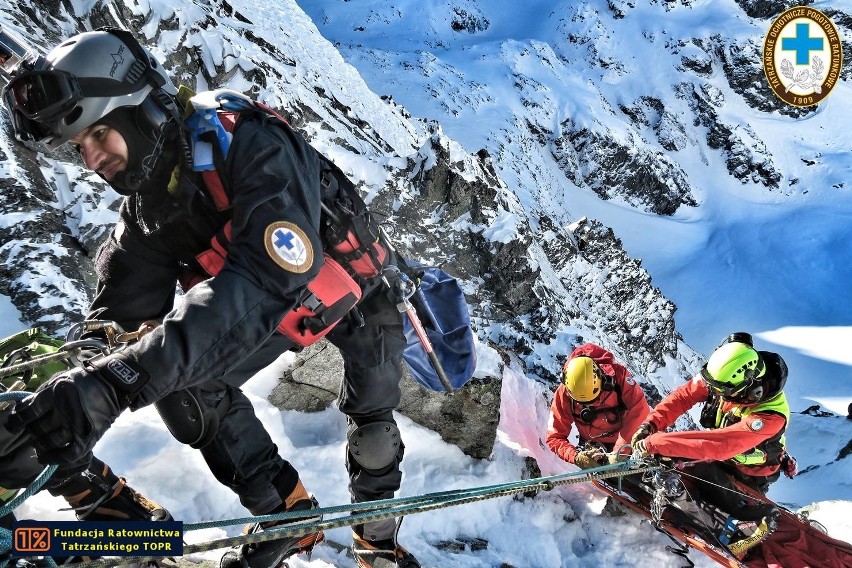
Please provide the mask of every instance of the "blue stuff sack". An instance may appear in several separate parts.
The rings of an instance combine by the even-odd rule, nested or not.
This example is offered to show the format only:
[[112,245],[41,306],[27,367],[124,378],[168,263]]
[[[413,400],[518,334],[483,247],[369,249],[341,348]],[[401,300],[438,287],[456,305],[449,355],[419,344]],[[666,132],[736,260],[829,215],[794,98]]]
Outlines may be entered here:
[[[423,272],[416,291],[410,300],[414,307],[453,390],[459,388],[469,381],[476,367],[476,350],[468,310],[463,291],[456,279],[436,267],[414,266],[416,272]],[[428,389],[440,392],[445,390],[430,360],[407,315],[403,313],[403,321],[407,344],[404,353],[404,358],[414,379]]]

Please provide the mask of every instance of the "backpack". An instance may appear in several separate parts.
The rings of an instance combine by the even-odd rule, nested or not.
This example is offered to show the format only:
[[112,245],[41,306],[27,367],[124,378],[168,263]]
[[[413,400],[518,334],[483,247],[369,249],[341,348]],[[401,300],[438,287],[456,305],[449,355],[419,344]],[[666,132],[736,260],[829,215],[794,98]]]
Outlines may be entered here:
[[[278,330],[301,346],[310,345],[326,334],[370,291],[381,285],[385,270],[391,263],[393,250],[355,185],[332,161],[317,151],[321,164],[321,232],[325,262],[319,275],[308,286],[310,297],[300,303],[279,325]],[[452,388],[461,387],[472,377],[476,362],[476,350],[463,291],[454,278],[435,267],[410,266],[397,254],[396,259],[402,272],[419,283],[413,303]],[[222,164],[230,145],[230,138],[241,112],[259,110],[277,118],[287,128],[291,128],[285,119],[272,109],[235,91],[216,90],[188,98],[194,112],[187,119],[193,142],[193,170],[199,171],[217,209],[223,211],[230,207],[231,200],[216,169],[216,164]],[[414,379],[427,388],[438,391],[446,390],[409,320],[403,316],[407,345],[403,355]],[[211,240],[211,249],[199,255],[198,260],[208,274],[215,275],[224,265],[230,229],[229,224]]]
[[389,245],[385,242],[380,226],[373,216],[356,187],[341,169],[323,155],[319,154],[322,163],[321,178],[323,218],[323,227],[322,236],[324,244],[335,258],[358,280],[364,281],[380,276],[389,263]]
[[[464,294],[456,279],[436,267],[410,266],[403,261],[401,268],[417,277],[418,285],[411,299],[412,304],[444,372],[445,377],[452,389],[460,388],[470,380],[476,368],[476,348]],[[406,344],[403,355],[413,378],[428,389],[439,392],[447,390],[443,384],[409,318],[404,316],[403,321]]]
[[[323,212],[320,231],[325,251],[340,264],[358,281],[378,277],[389,263],[389,245],[385,243],[380,228],[356,187],[340,168],[320,152],[315,150],[321,162],[321,204]],[[193,138],[193,171],[199,171],[217,209],[221,211],[229,209],[231,200],[216,169],[216,164],[222,164],[229,149],[231,136],[241,111],[259,110],[279,120],[285,128],[292,129],[286,119],[266,105],[252,100],[239,93],[222,89],[189,98],[195,110],[186,120]]]

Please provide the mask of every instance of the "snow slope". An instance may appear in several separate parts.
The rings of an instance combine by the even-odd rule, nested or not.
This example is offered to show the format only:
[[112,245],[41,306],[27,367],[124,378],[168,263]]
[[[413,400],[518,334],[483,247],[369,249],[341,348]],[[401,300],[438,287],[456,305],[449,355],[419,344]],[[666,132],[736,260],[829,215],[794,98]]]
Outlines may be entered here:
[[[693,42],[720,34],[730,46],[761,40],[771,22],[749,18],[733,0],[676,4],[651,2],[527,2],[522,9],[509,1],[457,2],[375,1],[351,3],[325,0],[300,3],[322,32],[360,72],[374,92],[390,95],[415,115],[440,121],[448,135],[472,152],[483,147],[504,158],[495,165],[532,218],[544,211],[567,223],[581,216],[595,217],[614,229],[631,257],[640,258],[659,288],[678,305],[677,327],[691,346],[707,355],[730,331],[745,330],[762,335],[788,326],[833,327],[852,323],[852,303],[844,297],[852,271],[852,248],[848,247],[852,213],[852,129],[846,127],[852,115],[852,88],[843,81],[816,113],[801,119],[753,110],[732,89],[715,59],[711,76],[697,77],[683,69],[681,57],[700,51]],[[555,125],[567,117],[575,124],[611,133],[615,138],[632,139],[638,135],[618,108],[646,96],[660,97],[668,111],[687,121],[692,115],[676,89],[681,82],[698,84],[718,97],[720,115],[761,143],[784,179],[776,191],[755,183],[744,183],[729,174],[719,153],[701,140],[702,128],[689,131],[685,149],[667,153],[683,167],[701,204],[696,208],[683,206],[671,217],[652,216],[617,200],[602,201],[555,170],[547,146],[527,147],[522,124]],[[778,345],[764,345],[769,349],[781,349],[792,371],[787,391],[797,411],[816,402],[843,415],[852,399],[852,384],[848,380],[838,392],[838,375],[848,374],[848,369]],[[817,3],[813,7],[850,12],[852,2]],[[480,27],[455,31],[451,23],[474,20]],[[648,132],[639,132],[645,145],[655,146]],[[612,6],[619,6],[625,17],[618,18]]]
[[[669,540],[633,514],[615,518],[603,514],[605,497],[584,483],[539,493],[535,498],[503,497],[410,516],[403,523],[399,538],[428,567],[488,568],[507,564],[518,567],[543,568],[578,566],[682,566],[682,560],[664,550]],[[401,495],[413,495],[496,484],[521,479],[524,457],[536,458],[545,476],[573,470],[551,453],[541,441],[550,412],[542,384],[525,379],[516,364],[504,370],[501,417],[495,449],[490,460],[474,460],[442,441],[438,435],[397,414],[407,449]],[[98,446],[98,455],[185,523],[242,517],[246,514],[232,494],[212,478],[199,453],[174,441],[152,407],[133,413],[124,413]],[[288,354],[246,384],[246,390],[280,450],[301,471],[306,484],[324,506],[348,503],[347,479],[343,464],[346,435],[345,418],[333,407],[319,413],[280,412],[264,399],[292,357]],[[852,542],[852,502],[839,500],[849,492],[848,476],[844,476],[844,465],[822,467],[812,476],[780,481],[770,494],[786,505],[810,504],[811,517],[823,523],[832,536]],[[831,447],[852,436],[852,420],[803,417],[798,428],[789,436],[798,443],[793,449],[802,464],[824,463],[831,458]],[[30,499],[17,512],[21,518],[74,519],[70,512],[56,513],[65,503],[43,492]],[[293,568],[351,567],[353,561],[331,546],[318,546],[309,562],[300,557],[291,561]],[[187,534],[187,542],[199,542],[238,532],[239,526],[229,530],[211,529]],[[497,371],[496,352],[482,348],[479,372]],[[7,307],[2,313],[0,335],[17,329],[10,320],[17,315]],[[327,538],[345,545],[350,541],[348,528],[330,530]],[[690,556],[700,568],[716,565],[695,552]],[[457,544],[487,540],[487,547],[477,551]],[[197,557],[217,560],[222,551],[212,551]],[[450,552],[448,542],[456,545]]]
[[[675,157],[689,175],[700,205],[680,208],[671,218],[651,215],[622,200],[601,201],[593,192],[570,181],[519,124],[558,125],[568,117],[576,124],[605,129],[624,141],[636,140],[637,132],[614,109],[651,91],[666,100],[668,107],[688,117],[687,104],[673,95],[673,85],[683,78],[666,46],[695,36],[759,37],[766,23],[749,20],[732,0],[673,5],[653,2],[611,3],[625,9],[627,18],[615,18],[604,2],[573,3],[488,1],[464,3],[475,22],[489,21],[489,28],[472,33],[452,31],[455,2],[304,1],[300,6],[354,68],[335,79],[322,77],[324,61],[337,56],[333,50],[297,53],[304,65],[286,74],[291,89],[309,89],[316,79],[331,93],[364,89],[390,96],[417,117],[438,120],[447,134],[471,152],[488,147],[502,176],[532,221],[543,212],[567,224],[585,214],[613,227],[630,254],[641,259],[656,283],[678,306],[677,325],[689,344],[706,355],[731,330],[751,330],[761,347],[780,351],[792,369],[787,389],[795,412],[787,438],[804,471],[796,480],[780,480],[769,495],[793,508],[808,506],[833,536],[852,542],[852,469],[836,456],[852,437],[852,422],[844,418],[852,393],[849,350],[852,304],[845,298],[849,277],[850,157],[852,138],[849,86],[843,82],[816,114],[800,120],[749,110],[718,73],[706,79],[727,101],[719,112],[763,141],[785,180],[778,192],[730,178],[723,161],[695,132]],[[663,550],[669,541],[633,516],[602,517],[603,497],[581,484],[522,500],[503,498],[409,517],[402,526],[401,539],[427,566],[679,566],[682,561]],[[473,460],[403,417],[398,417],[407,446],[402,494],[408,495],[519,479],[525,456],[536,457],[545,475],[571,470],[541,445],[547,418],[547,398],[542,385],[524,379],[516,366],[504,371],[502,416],[498,440],[491,460]],[[100,455],[139,488],[160,501],[185,522],[244,516],[234,496],[215,482],[197,453],[172,441],[153,408],[122,416],[98,448]],[[317,414],[278,411],[264,401],[287,356],[246,387],[282,451],[304,475],[307,485],[325,506],[348,502],[344,464],[345,423],[333,408]],[[354,151],[336,150],[331,139],[316,131],[317,142],[373,187],[381,187],[383,172],[357,153],[376,150],[354,135],[345,141]],[[400,154],[421,145],[424,132],[394,130],[391,110],[366,99],[358,114],[377,118],[373,125]],[[21,509],[23,516],[71,518],[68,513],[56,514],[60,502],[42,493]],[[211,66],[233,64],[247,53],[210,35]],[[319,547],[310,563],[294,560],[294,566],[350,566],[352,562],[328,547]],[[259,24],[277,30],[304,24],[305,15],[292,11],[272,12]],[[450,553],[437,545],[461,537],[487,539],[487,549]],[[22,328],[20,315],[4,302],[0,307],[0,337]],[[190,7],[143,2],[182,21],[193,19]],[[826,418],[798,414],[815,402],[841,415]],[[266,3],[248,0],[232,3],[247,14],[275,8]],[[549,351],[568,351],[568,336],[558,334]],[[338,528],[329,538],[347,544],[347,531]],[[487,366],[494,356],[485,350],[479,359]],[[565,41],[569,32],[578,32],[578,42]],[[301,49],[299,37],[287,47]],[[700,567],[710,563],[693,555]]]

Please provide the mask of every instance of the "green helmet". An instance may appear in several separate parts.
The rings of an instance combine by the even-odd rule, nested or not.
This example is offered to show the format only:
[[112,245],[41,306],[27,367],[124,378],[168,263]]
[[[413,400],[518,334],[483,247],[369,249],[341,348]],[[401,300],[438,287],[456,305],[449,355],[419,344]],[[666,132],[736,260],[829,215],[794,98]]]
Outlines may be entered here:
[[756,350],[746,343],[734,341],[723,344],[713,352],[702,371],[702,375],[712,389],[721,394],[723,398],[736,401],[740,399],[746,400],[745,396],[758,379],[764,375],[766,371],[765,364]]

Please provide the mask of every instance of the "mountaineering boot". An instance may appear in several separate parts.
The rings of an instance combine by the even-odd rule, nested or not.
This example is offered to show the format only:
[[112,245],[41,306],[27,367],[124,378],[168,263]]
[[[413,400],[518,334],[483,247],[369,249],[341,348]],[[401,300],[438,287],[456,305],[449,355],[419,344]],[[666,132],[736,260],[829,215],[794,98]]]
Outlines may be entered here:
[[396,542],[395,538],[376,541],[370,541],[365,539],[356,532],[353,532],[353,552],[358,568],[420,568],[420,564],[414,556]]
[[[125,478],[116,476],[106,464],[94,458],[85,471],[51,484],[48,489],[53,496],[61,496],[67,501],[80,521],[173,521],[171,514],[164,508],[127,485]],[[93,561],[99,557],[81,556],[52,558],[58,566],[69,566],[77,563]],[[152,561],[142,564],[135,563],[127,565],[137,568],[159,566],[159,562]],[[51,565],[45,561],[34,560],[29,563],[34,568]]]
[[720,540],[737,560],[742,560],[750,550],[767,539],[777,527],[777,519],[781,512],[774,508],[769,514],[758,521],[740,521],[732,517],[728,518]]
[[139,493],[126,484],[126,480],[115,475],[108,466],[99,460],[94,459],[88,469],[61,481],[49,487],[49,492],[54,495],[64,497],[75,512],[78,520],[95,521],[137,520],[148,521],[172,521],[172,515],[163,507]]
[[[314,546],[324,540],[324,533],[319,531],[306,534],[278,538],[255,543],[248,543],[232,549],[225,553],[220,562],[220,568],[277,568],[287,557],[304,552],[310,552]],[[255,523],[246,527],[243,534],[254,534],[260,532],[274,533],[275,528],[284,528],[290,524],[321,520],[321,515],[312,514],[308,512],[319,507],[318,501],[308,493],[300,480],[294,489],[281,505],[268,514],[299,511],[306,511],[306,516],[292,519]]]

